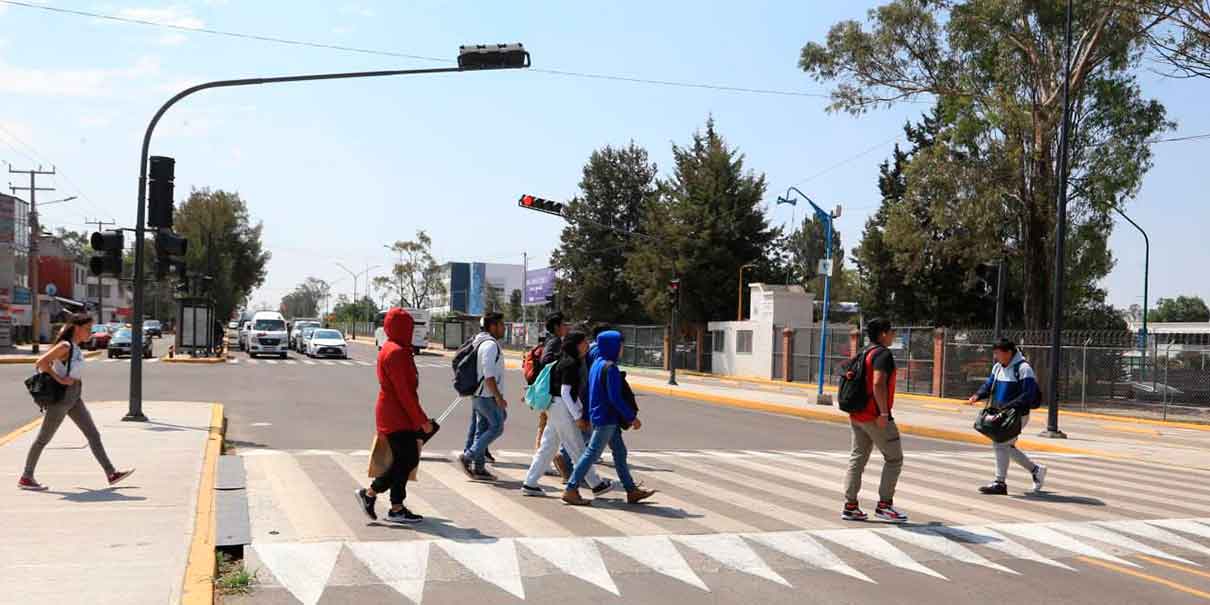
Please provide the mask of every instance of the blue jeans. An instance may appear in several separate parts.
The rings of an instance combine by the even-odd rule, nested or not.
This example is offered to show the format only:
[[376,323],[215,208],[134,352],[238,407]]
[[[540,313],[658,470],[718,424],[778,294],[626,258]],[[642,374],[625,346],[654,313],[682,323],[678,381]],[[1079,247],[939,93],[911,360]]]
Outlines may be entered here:
[[576,463],[566,487],[569,490],[575,489],[583,480],[589,469],[601,456],[606,445],[610,448],[616,473],[623,486],[628,492],[636,489],[636,485],[630,472],[627,461],[627,451],[620,428],[616,425],[594,426],[592,433],[585,451],[581,457]]
[[467,436],[464,447],[464,451],[469,451],[473,445],[475,436],[477,432],[480,421],[480,416],[476,413],[472,398],[472,404]]
[[485,453],[492,442],[501,436],[506,416],[505,410],[497,405],[493,398],[476,397],[472,398],[474,415],[478,420],[472,445],[464,452],[472,461],[476,469],[483,469],[485,465]]

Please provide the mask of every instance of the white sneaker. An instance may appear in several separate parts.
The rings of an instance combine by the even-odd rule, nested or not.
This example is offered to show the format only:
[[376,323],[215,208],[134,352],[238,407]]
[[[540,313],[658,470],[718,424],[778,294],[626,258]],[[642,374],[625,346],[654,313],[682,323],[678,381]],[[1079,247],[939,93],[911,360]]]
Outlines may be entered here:
[[1040,465],[1035,465],[1035,468],[1032,474],[1033,480],[1033,490],[1036,492],[1041,492],[1043,488],[1045,479],[1047,472],[1047,467]]

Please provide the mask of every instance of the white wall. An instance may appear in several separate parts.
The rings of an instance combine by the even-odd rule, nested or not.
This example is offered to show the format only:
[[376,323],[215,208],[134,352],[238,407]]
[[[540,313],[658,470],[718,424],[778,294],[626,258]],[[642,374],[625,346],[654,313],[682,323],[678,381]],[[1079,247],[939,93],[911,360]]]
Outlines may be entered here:
[[[753,377],[773,379],[773,352],[774,342],[773,325],[764,321],[750,321],[708,322],[708,329],[712,332],[722,332],[724,341],[723,351],[711,351],[712,359],[712,374]],[[737,353],[738,335],[740,331],[752,331],[752,345],[750,353]]]

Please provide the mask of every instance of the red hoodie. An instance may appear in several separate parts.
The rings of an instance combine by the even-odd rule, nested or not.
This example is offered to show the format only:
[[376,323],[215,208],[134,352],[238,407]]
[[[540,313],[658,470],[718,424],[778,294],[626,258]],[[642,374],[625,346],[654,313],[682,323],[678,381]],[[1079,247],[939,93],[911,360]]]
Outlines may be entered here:
[[418,395],[418,373],[413,356],[412,338],[414,323],[413,318],[402,308],[391,308],[384,319],[384,330],[388,339],[382,346],[377,359],[377,373],[380,389],[375,410],[377,431],[383,435],[401,431],[419,431],[428,418],[420,405]]

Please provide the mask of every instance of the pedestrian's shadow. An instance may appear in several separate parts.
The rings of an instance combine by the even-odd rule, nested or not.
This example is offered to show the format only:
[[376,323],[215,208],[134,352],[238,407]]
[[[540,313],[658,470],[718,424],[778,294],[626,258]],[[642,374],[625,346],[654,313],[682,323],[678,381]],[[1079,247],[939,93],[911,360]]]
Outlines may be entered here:
[[638,504],[628,504],[623,499],[605,498],[594,498],[591,505],[595,508],[613,510],[629,513],[678,520],[703,518],[702,514],[692,513],[680,508],[659,505],[660,494],[656,493],[650,501]]
[[41,493],[61,496],[61,499],[71,502],[86,503],[121,502],[137,502],[146,501],[147,497],[139,496],[128,496],[119,492],[121,490],[138,489],[132,486],[117,487],[94,490],[86,488],[76,488],[80,490],[75,492],[49,490]]
[[478,528],[466,528],[455,525],[448,519],[426,515],[420,523],[409,525],[404,525],[379,521],[368,522],[367,525],[386,528],[395,531],[410,531],[460,542],[467,541],[478,541],[491,542],[498,541],[498,537],[482,533]]
[[1097,498],[1078,496],[1069,496],[1046,492],[1031,492],[1021,495],[1017,495],[1011,496],[1015,499],[1028,500],[1043,502],[1062,504],[1075,504],[1087,506],[1106,506],[1105,502]]

